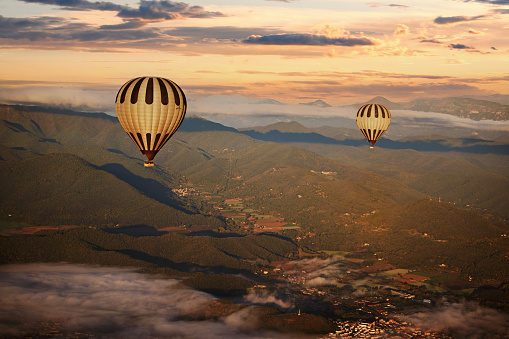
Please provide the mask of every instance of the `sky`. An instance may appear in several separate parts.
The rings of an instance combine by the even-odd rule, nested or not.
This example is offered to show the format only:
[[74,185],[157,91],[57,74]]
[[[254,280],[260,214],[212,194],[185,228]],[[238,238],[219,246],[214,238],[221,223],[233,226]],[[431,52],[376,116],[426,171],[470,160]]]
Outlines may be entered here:
[[404,1],[314,0],[192,0],[181,2],[166,0],[1,0],[0,8],[0,102],[41,102],[107,110],[112,108],[116,92],[129,79],[140,76],[159,76],[169,78],[182,86],[190,102],[214,95],[264,99],[269,98],[291,104],[323,100],[332,105],[344,105],[366,101],[379,95],[397,103],[422,98],[475,95],[509,94],[509,0],[408,0]]

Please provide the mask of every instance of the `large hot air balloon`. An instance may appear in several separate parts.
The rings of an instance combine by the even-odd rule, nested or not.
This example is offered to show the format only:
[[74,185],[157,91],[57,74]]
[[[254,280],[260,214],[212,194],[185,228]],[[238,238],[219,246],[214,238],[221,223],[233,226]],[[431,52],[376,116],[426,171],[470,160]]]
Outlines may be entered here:
[[391,120],[391,114],[389,110],[383,106],[379,104],[365,104],[358,110],[356,120],[357,125],[368,141],[372,144],[370,148],[373,148],[376,142],[384,133],[388,128],[390,124]]
[[140,150],[148,159],[145,163],[146,168],[154,166],[153,159],[157,153],[178,129],[185,116],[187,104],[185,95],[181,88],[175,83],[168,79],[156,77],[138,77],[127,82],[122,86],[117,94],[115,104],[116,113],[123,128]]

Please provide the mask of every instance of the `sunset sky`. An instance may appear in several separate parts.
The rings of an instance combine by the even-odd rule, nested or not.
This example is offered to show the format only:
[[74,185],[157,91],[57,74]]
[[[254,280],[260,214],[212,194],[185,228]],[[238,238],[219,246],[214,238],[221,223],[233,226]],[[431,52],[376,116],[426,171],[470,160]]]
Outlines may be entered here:
[[0,102],[41,102],[91,106],[99,108],[112,107],[116,91],[130,78],[147,75],[167,77],[180,84],[191,101],[213,95],[240,96],[264,99],[271,98],[287,103],[307,102],[321,99],[333,105],[349,104],[367,100],[379,95],[393,101],[407,101],[417,98],[474,95],[509,94],[509,0],[409,0],[396,2],[345,0],[187,0],[183,2],[151,0],[0,0]]

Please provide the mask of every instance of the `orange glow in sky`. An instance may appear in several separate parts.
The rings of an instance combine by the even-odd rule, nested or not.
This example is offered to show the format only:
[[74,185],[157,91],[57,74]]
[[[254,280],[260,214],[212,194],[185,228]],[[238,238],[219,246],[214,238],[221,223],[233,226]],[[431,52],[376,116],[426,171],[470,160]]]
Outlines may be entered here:
[[275,99],[287,103],[294,103],[321,99],[333,105],[356,103],[380,95],[394,101],[408,101],[416,98],[473,95],[509,94],[509,0],[420,0],[393,2],[378,2],[314,0],[187,1],[131,0],[3,0],[0,4],[0,102],[56,102],[60,100],[98,107],[110,105],[111,98],[125,81],[136,76],[150,75],[167,77],[179,83],[191,100],[213,95],[225,95]]

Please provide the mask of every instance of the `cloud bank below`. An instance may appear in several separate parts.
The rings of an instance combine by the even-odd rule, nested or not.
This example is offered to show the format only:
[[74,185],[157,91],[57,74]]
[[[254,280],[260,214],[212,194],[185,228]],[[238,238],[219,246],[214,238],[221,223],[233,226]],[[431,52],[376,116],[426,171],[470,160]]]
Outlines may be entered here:
[[130,338],[208,338],[213,339],[236,338],[289,338],[291,337],[258,330],[256,326],[256,320],[249,307],[224,317],[216,321],[187,321],[184,316],[198,310],[215,299],[211,295],[184,287],[176,279],[158,279],[128,269],[60,264],[30,264],[28,265],[9,265],[0,267],[0,293],[2,300],[0,307],[0,335],[19,335],[22,330],[41,321],[48,321],[62,324],[66,333],[83,332],[100,336]]

